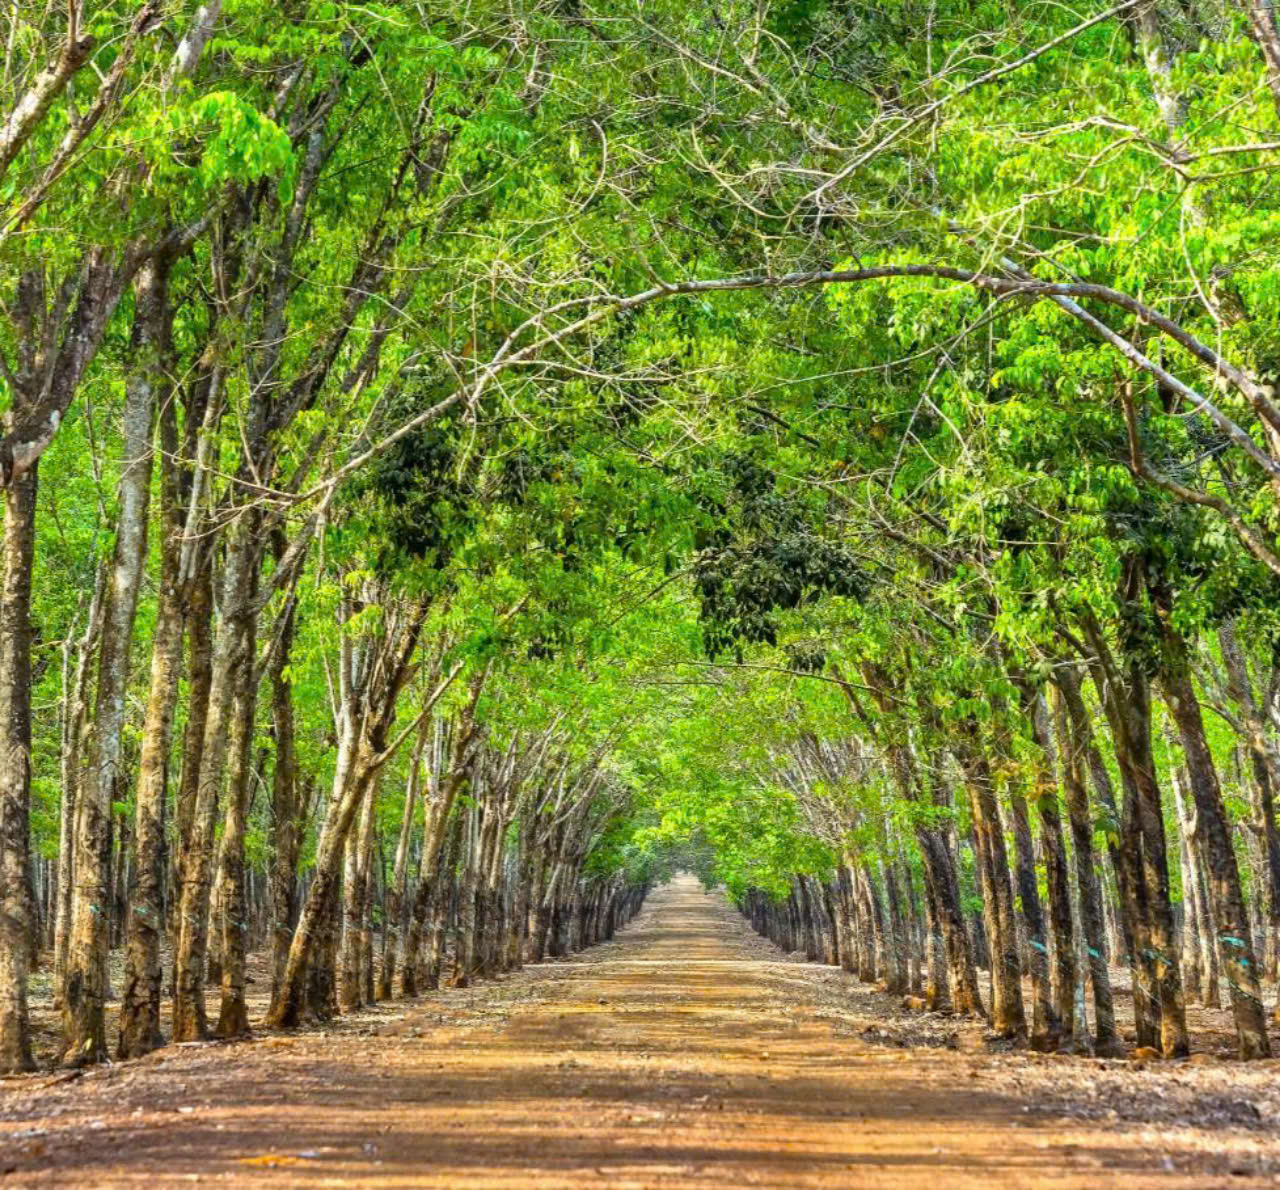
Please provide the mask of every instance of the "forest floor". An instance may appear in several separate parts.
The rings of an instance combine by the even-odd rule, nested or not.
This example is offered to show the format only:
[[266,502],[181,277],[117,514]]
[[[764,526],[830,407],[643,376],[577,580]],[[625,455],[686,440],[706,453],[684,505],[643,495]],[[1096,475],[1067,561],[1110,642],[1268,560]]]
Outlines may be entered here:
[[1244,1065],[1203,1056],[1184,1063],[1137,1063],[1006,1051],[974,1024],[902,1012],[896,1002],[830,968],[786,958],[754,934],[724,900],[683,876],[652,894],[640,916],[613,941],[567,960],[534,966],[489,984],[376,1007],[325,1028],[234,1043],[170,1047],[143,1059],[71,1075],[47,1073],[0,1081],[0,1187],[62,1185],[89,1187],[190,1184],[377,1187],[780,1186],[1231,1187],[1280,1184],[1280,1061]]

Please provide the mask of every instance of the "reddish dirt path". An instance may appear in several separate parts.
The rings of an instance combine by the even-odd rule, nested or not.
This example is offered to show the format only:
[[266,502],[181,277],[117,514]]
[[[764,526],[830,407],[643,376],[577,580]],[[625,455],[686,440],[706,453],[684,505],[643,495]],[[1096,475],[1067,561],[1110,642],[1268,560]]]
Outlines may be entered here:
[[[187,1184],[406,1187],[711,1186],[1038,1187],[1275,1185],[1280,1143],[1269,1121],[1216,1124],[1194,1104],[1223,1102],[1213,1087],[1187,1090],[1190,1120],[1080,1120],[1097,1063],[886,1044],[881,1033],[847,1027],[870,1019],[829,1012],[832,987],[848,1002],[849,978],[813,965],[781,961],[722,900],[684,876],[653,894],[640,917],[613,942],[567,962],[533,967],[496,985],[378,1009],[335,1029],[226,1046],[162,1051],[146,1060],[90,1073],[69,1085],[38,1076],[0,1088],[0,1187],[42,1185],[167,1187]],[[1167,1066],[1134,1084],[1133,1094],[1164,1102],[1183,1086]]]

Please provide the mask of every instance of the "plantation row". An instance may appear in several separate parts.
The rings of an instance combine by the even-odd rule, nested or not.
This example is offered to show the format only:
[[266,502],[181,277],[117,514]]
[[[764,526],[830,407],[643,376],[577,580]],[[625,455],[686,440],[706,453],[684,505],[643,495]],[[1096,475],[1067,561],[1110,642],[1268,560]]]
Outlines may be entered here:
[[[980,729],[927,759],[903,740],[878,753],[870,735],[843,741],[801,740],[779,762],[779,781],[792,791],[812,828],[845,856],[829,877],[795,874],[784,902],[748,888],[742,904],[754,927],[784,948],[840,965],[864,980],[883,979],[890,993],[918,995],[926,1007],[988,1017],[996,1031],[1046,1049],[1067,1046],[1114,1054],[1122,1051],[1108,961],[1131,968],[1136,1043],[1174,1058],[1189,1053],[1186,996],[1217,1008],[1224,983],[1242,1058],[1270,1054],[1263,986],[1277,990],[1277,876],[1280,872],[1269,753],[1253,754],[1253,802],[1242,832],[1231,827],[1196,696],[1184,682],[1174,685],[1169,717],[1184,728],[1169,774],[1181,899],[1174,907],[1159,769],[1154,762],[1149,719],[1134,722],[1135,736],[1121,734],[1125,722],[1093,724],[1075,671],[1064,663],[1045,693],[1026,683],[1024,743],[1035,751],[1024,763],[1022,778],[999,795],[994,775],[1003,757],[972,747]],[[914,822],[883,825],[886,846],[868,853],[847,844],[866,831],[866,816],[829,790],[873,783],[877,767],[887,772]],[[1142,764],[1117,749],[1109,764],[1098,744],[1110,726],[1112,739],[1143,745]],[[1101,702],[1119,677],[1098,665],[1096,675]],[[1233,637],[1223,629],[1223,655],[1242,665]],[[975,976],[979,966],[991,972],[989,1007]],[[1149,690],[1142,684],[1126,705],[1150,706]],[[1083,1016],[1086,987],[1090,996],[1093,1037]],[[1031,978],[1031,1004],[1024,1004],[1022,977]],[[955,800],[964,799],[967,816],[952,815]],[[886,728],[862,716],[869,733]],[[1111,773],[1118,770],[1123,796],[1118,797]],[[861,715],[857,692],[849,686],[850,701]],[[1105,823],[1099,847],[1094,828]]]

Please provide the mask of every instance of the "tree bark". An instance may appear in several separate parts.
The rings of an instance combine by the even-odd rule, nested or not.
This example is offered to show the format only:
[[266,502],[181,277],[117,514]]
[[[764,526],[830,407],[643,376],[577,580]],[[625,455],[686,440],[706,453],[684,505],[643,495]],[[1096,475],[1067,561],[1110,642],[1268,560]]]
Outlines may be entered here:
[[97,655],[108,567],[105,559],[99,563],[85,631],[75,646],[77,657],[72,678],[69,665],[64,667],[63,719],[60,764],[61,788],[57,880],[57,901],[54,946],[54,1008],[60,1012],[63,1005],[67,954],[69,944],[74,873],[75,808],[82,776],[84,735],[88,712],[89,686],[92,658]]
[[991,955],[992,993],[992,1027],[1001,1037],[1026,1038],[1026,1023],[1021,984],[1021,965],[1018,953],[1013,893],[1003,829],[988,764],[981,753],[977,724],[968,723],[966,746],[959,755],[969,791],[984,909],[984,919]]
[[31,919],[28,878],[29,862],[30,764],[31,731],[30,608],[35,535],[36,470],[34,466],[5,489],[3,587],[0,591],[0,762],[0,1074],[34,1069],[29,1028],[27,990]]
[[1095,1051],[1103,1056],[1117,1056],[1122,1050],[1115,1020],[1114,1003],[1107,964],[1102,891],[1097,873],[1092,820],[1089,809],[1084,770],[1084,745],[1072,727],[1065,700],[1059,687],[1054,709],[1063,787],[1073,843],[1080,920],[1095,1016]]
[[1054,1010],[1050,989],[1047,939],[1036,879],[1035,853],[1026,801],[1021,791],[1015,788],[1009,795],[1016,851],[1016,884],[1029,953],[1029,970],[1032,986],[1033,1008],[1030,1040],[1033,1048],[1048,1050],[1056,1049],[1060,1038],[1060,1023]]
[[255,636],[251,623],[236,683],[231,722],[229,778],[223,828],[222,864],[219,877],[222,887],[221,918],[213,927],[221,930],[221,993],[219,1017],[215,1031],[218,1037],[231,1038],[249,1035],[250,1029],[246,998],[246,954],[248,946],[248,915],[245,886],[245,840],[252,772],[252,750],[257,701],[257,685],[254,660]]
[[1161,681],[1172,717],[1177,725],[1187,765],[1191,795],[1195,806],[1196,830],[1201,839],[1214,910],[1220,961],[1228,983],[1240,1057],[1244,1059],[1270,1057],[1270,1047],[1249,918],[1245,905],[1221,787],[1205,733],[1200,707],[1191,681],[1186,646],[1168,621],[1169,603],[1157,596],[1161,603],[1167,662]]
[[1052,946],[1051,988],[1053,993],[1053,1007],[1058,1019],[1059,1040],[1070,1044],[1075,1035],[1076,950],[1072,917],[1070,883],[1065,842],[1058,799],[1054,751],[1047,706],[1040,691],[1027,688],[1024,711],[1028,714],[1037,746],[1034,799],[1040,824],[1041,849],[1045,867]]
[[136,364],[126,383],[123,432],[125,465],[119,486],[119,509],[112,565],[107,586],[94,719],[87,745],[88,763],[77,804],[75,877],[63,1012],[65,1061],[76,1064],[106,1060],[105,1003],[108,992],[107,967],[109,928],[105,915],[110,893],[107,833],[112,801],[122,781],[122,740],[131,648],[138,598],[146,562],[148,519],[153,455],[151,442],[157,394],[164,384],[161,360],[167,335],[167,278],[164,265],[151,259],[140,269],[136,281],[137,302],[133,343]]
[[410,761],[401,823],[385,911],[385,925],[386,937],[379,976],[377,995],[379,999],[389,999],[393,992],[401,935],[404,923],[405,898],[407,890],[409,852],[415,813],[422,783],[421,778],[422,755],[427,742],[431,721],[429,717],[423,720]]
[[339,949],[339,1005],[343,1011],[352,1011],[365,1003],[363,974],[366,936],[365,920],[370,876],[369,851],[371,845],[377,781],[369,781],[360,809],[359,827],[348,834],[344,851],[343,907],[342,931]]
[[[197,791],[212,676],[213,625],[212,557],[209,549],[203,548],[198,551],[186,619],[186,632],[188,640],[188,696],[186,702],[187,719],[184,730],[181,765],[175,803],[176,850],[175,855],[175,894],[170,903],[174,919],[171,928],[174,937],[178,932],[177,916],[192,844]],[[172,985],[176,991],[176,966]]]
[[135,867],[127,914],[125,972],[117,1056],[122,1059],[140,1056],[163,1044],[160,1016],[162,989],[160,945],[164,929],[165,853],[164,815],[175,710],[179,693],[186,603],[182,573],[182,523],[177,461],[178,435],[169,379],[171,312],[167,297],[167,278],[161,277],[166,286],[157,295],[154,333],[156,405],[161,443],[162,540],[160,585],[152,643],[149,693],[144,717],[135,811]]
[[[1135,1024],[1139,1046],[1157,1046],[1169,1058],[1185,1056],[1189,1048],[1180,971],[1176,955],[1165,836],[1160,793],[1152,751],[1150,685],[1143,657],[1130,656],[1119,662],[1113,654],[1096,619],[1086,611],[1081,620],[1093,654],[1090,663],[1095,686],[1109,724],[1126,799],[1121,824],[1121,866],[1116,872],[1123,900],[1130,906],[1135,954],[1130,957],[1134,978]],[[1145,580],[1140,559],[1127,559],[1118,595],[1131,607],[1140,600]]]
[[175,965],[174,1041],[204,1040],[209,1034],[204,992],[205,963],[208,946],[208,919],[214,852],[214,825],[229,743],[231,714],[239,666],[247,663],[251,605],[247,595],[258,559],[254,528],[242,517],[228,544],[221,583],[220,620],[214,639],[209,694],[191,824],[191,842],[183,866]]
[[1224,621],[1219,630],[1219,640],[1227,678],[1227,690],[1240,709],[1242,733],[1251,755],[1254,773],[1254,813],[1257,820],[1255,827],[1262,843],[1264,863],[1258,876],[1264,890],[1267,919],[1267,950],[1270,956],[1272,979],[1280,965],[1280,825],[1276,818],[1275,797],[1280,784],[1280,751],[1267,728],[1265,711],[1256,700],[1245,657],[1239,643],[1234,622]]
[[291,682],[288,670],[292,653],[295,625],[295,608],[292,600],[284,612],[279,653],[271,672],[273,733],[275,746],[275,762],[272,781],[270,890],[272,954],[272,1008],[276,1003],[287,959],[297,906],[297,870],[302,828],[295,727]]

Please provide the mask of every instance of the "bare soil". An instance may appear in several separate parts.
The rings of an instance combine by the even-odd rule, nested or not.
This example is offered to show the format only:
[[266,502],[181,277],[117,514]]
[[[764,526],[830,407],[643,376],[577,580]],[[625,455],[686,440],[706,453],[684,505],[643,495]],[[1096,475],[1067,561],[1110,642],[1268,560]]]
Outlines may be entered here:
[[754,935],[723,899],[685,876],[654,892],[641,915],[615,941],[563,962],[533,966],[497,982],[352,1014],[331,1027],[228,1044],[169,1047],[144,1059],[73,1075],[47,1073],[0,1081],[0,1186],[164,1187],[206,1182],[236,1186],[501,1187],[620,1186],[1099,1187],[1236,1187],[1280,1184],[1280,1062],[1240,1064],[1205,1055],[1184,1063],[1139,1063],[1003,1051],[977,1024],[905,1013],[890,999],[829,968],[787,959]]

